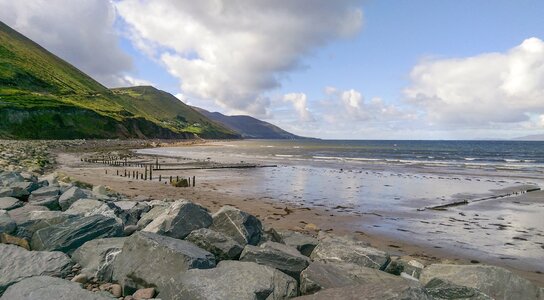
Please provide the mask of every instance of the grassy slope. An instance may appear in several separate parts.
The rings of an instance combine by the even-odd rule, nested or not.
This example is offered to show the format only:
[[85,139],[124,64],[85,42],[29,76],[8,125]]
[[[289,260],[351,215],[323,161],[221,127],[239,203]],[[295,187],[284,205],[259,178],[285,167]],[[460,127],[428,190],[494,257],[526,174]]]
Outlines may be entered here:
[[[153,99],[147,97],[145,106],[131,105],[131,102],[141,103],[137,96],[134,100],[128,95],[117,95],[76,68],[52,54],[37,44],[0,22],[0,137],[15,138],[106,138],[147,137],[176,138],[193,137],[195,132],[204,137],[234,137],[232,132],[208,120],[206,128],[195,128],[193,123],[182,126],[166,126],[159,118],[160,109],[153,109]],[[138,111],[135,107],[148,110],[148,112]],[[160,105],[165,101],[159,99]],[[182,113],[183,109],[176,109]]]

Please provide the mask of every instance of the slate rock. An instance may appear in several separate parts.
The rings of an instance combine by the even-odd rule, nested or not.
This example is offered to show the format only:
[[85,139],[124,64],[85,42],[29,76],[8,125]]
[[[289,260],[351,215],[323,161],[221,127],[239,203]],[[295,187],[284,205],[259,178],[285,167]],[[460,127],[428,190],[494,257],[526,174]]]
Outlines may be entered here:
[[[69,257],[63,253],[59,252],[28,251],[20,247],[13,245],[0,244],[0,295],[5,291],[7,287],[28,277],[44,275],[63,277],[70,273],[73,263]],[[7,299],[18,299],[16,298],[4,298]]]
[[168,211],[169,206],[156,205],[147,212],[143,214],[142,215],[138,222],[137,221],[138,230],[142,230],[144,228],[150,223],[164,213]]
[[102,206],[104,203],[98,200],[90,199],[85,199],[80,199],[75,201],[65,212],[66,214],[81,215],[85,216],[86,214],[95,210]]
[[390,256],[385,252],[371,247],[366,243],[347,237],[334,236],[330,235],[324,235],[309,257],[316,261],[338,261],[351,263],[366,267],[380,269],[384,269],[390,260]]
[[238,259],[243,249],[243,247],[233,239],[229,237],[222,233],[217,232],[207,228],[202,228],[193,231],[184,239],[193,243],[199,247],[206,250],[215,255],[217,261],[223,260],[227,260]]
[[82,288],[81,284],[58,278],[47,276],[36,276],[34,277],[27,278],[9,287],[0,299],[5,300],[49,300],[53,299],[58,300],[71,300],[75,299],[82,300],[110,300],[115,299],[104,294],[91,292]]
[[17,227],[17,225],[14,220],[12,220],[8,213],[4,210],[0,210],[0,233],[5,233],[9,234],[15,231]]
[[168,286],[177,284],[175,277],[181,272],[194,268],[206,269],[215,267],[215,260],[213,254],[206,251],[187,241],[177,239],[149,232],[137,232],[126,239],[121,252],[117,257],[114,263],[113,279],[118,282],[123,286],[124,293],[128,294],[142,288],[156,287],[159,292]]
[[318,239],[309,235],[294,231],[285,230],[279,232],[285,244],[295,248],[304,255],[309,257],[319,242]]
[[273,268],[250,262],[228,261],[221,261],[215,269],[204,270],[194,269],[178,274],[173,281],[176,284],[171,284],[161,290],[159,294],[158,298],[174,300],[191,299],[199,300],[210,299],[230,299],[245,300],[264,299],[271,300],[292,298],[297,295],[297,282],[289,276]]
[[47,207],[28,204],[21,207],[14,209],[10,210],[8,213],[13,220],[18,224],[22,224],[28,222],[30,218],[31,213],[35,211],[50,211]]
[[438,278],[434,278],[426,284],[425,287],[426,292],[436,300],[452,300],[456,299],[473,300],[492,300],[492,298],[478,290],[478,289],[457,285],[447,281]]
[[20,207],[24,205],[24,202],[23,202],[16,198],[10,197],[1,197],[0,200],[0,210],[11,210]]
[[60,206],[58,200],[60,196],[60,188],[57,186],[46,186],[33,191],[30,195],[28,199],[29,203],[36,205],[45,206],[52,210],[60,210]]
[[122,220],[125,225],[136,225],[143,214],[147,213],[151,209],[149,205],[144,202],[128,201],[118,201],[114,203],[120,210],[117,216]]
[[73,203],[80,199],[85,198],[87,197],[87,193],[82,189],[74,186],[67,190],[60,196],[58,201],[60,206],[63,211],[67,210]]
[[212,218],[206,208],[188,201],[183,200],[172,203],[168,210],[159,216],[145,227],[143,231],[151,232],[175,238],[183,239],[192,231],[197,229],[209,227],[212,223]]
[[21,182],[25,181],[25,178],[18,172],[1,172],[0,175],[0,185],[6,186],[10,185],[14,183]]
[[408,257],[397,257],[390,262],[385,269],[385,271],[391,274],[400,276],[403,273],[414,278],[418,279],[424,267],[424,265],[416,260],[412,259]]
[[30,240],[35,232],[43,228],[58,224],[63,222],[67,220],[73,216],[63,214],[59,211],[32,211],[28,213],[26,221],[19,223],[17,229],[16,236]]
[[115,219],[106,217],[99,215],[93,216],[71,218],[61,223],[40,229],[33,234],[31,241],[31,248],[37,250],[60,251],[67,253],[71,253],[86,242],[94,239],[112,237],[119,237],[123,236],[123,227]]
[[298,280],[301,272],[308,266],[310,262],[309,258],[303,255],[294,248],[283,244],[272,242],[267,242],[257,247],[258,246],[246,245],[240,256],[240,261],[254,262],[262,265],[266,265],[277,269]]
[[525,299],[530,300],[539,298],[539,288],[529,281],[515,274],[510,271],[500,267],[484,265],[464,265],[442,264],[434,264],[424,268],[419,280],[424,284],[428,284],[433,278],[438,278],[444,281],[448,281],[454,284],[477,289],[489,296],[496,299]]
[[86,275],[90,278],[94,277],[101,282],[109,282],[112,280],[113,270],[113,264],[116,258],[120,253],[126,238],[122,237],[116,238],[108,238],[91,240],[85,243],[72,253],[72,259],[82,267],[81,273]]
[[260,241],[263,233],[261,221],[254,216],[231,206],[223,206],[220,210],[213,215],[213,223],[210,228],[211,229],[229,236],[242,245],[257,245]]

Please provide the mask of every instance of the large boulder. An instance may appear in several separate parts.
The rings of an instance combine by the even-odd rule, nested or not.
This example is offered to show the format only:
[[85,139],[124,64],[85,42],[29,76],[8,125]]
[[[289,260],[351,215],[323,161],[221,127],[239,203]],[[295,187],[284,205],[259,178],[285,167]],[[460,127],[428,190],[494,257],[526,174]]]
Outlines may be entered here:
[[33,191],[30,195],[28,200],[31,204],[45,206],[53,210],[59,210],[60,208],[58,200],[60,196],[60,188],[57,186],[46,186]]
[[16,234],[18,237],[30,240],[35,232],[43,228],[58,224],[68,220],[72,216],[63,214],[59,211],[32,211],[28,213],[26,221],[19,223],[17,229]]
[[364,267],[368,267],[383,270],[387,265],[390,259],[389,255],[385,252],[371,247],[366,243],[347,237],[334,236],[330,235],[326,235],[321,237],[320,241],[311,254],[310,258],[313,260],[318,261],[346,262],[356,264]]
[[539,288],[537,287],[528,280],[521,277],[503,268],[494,266],[482,265],[464,265],[442,264],[434,264],[424,268],[419,280],[424,284],[428,284],[433,278],[438,278],[444,281],[448,281],[454,284],[477,289],[493,298],[506,300],[511,299],[538,299],[539,295]]
[[106,202],[101,205],[90,210],[85,213],[84,216],[90,216],[99,215],[115,219],[119,224],[123,224],[123,220],[117,216],[121,214],[121,209],[113,202]]
[[127,201],[118,201],[114,203],[120,210],[118,215],[125,225],[136,225],[141,216],[150,210],[150,206],[145,202]]
[[61,223],[40,229],[33,234],[31,241],[31,248],[37,250],[60,251],[67,253],[71,253],[86,242],[97,238],[118,237],[123,236],[123,227],[115,219],[102,216],[103,215],[95,215],[95,216],[71,218]]
[[185,200],[173,202],[168,210],[159,216],[145,227],[143,231],[151,232],[175,238],[183,239],[192,231],[197,229],[209,227],[212,223],[212,218],[206,209],[201,206]]
[[73,186],[66,191],[60,196],[58,200],[60,206],[63,211],[67,210],[73,203],[80,199],[88,197],[87,196],[87,194],[83,189]]
[[220,210],[213,215],[213,223],[210,229],[223,233],[232,238],[242,245],[257,245],[260,241],[263,233],[262,229],[262,225],[259,219],[252,215],[231,206],[223,206]]
[[136,290],[141,288],[156,287],[160,292],[166,288],[177,283],[175,279],[179,273],[191,269],[206,269],[215,267],[215,260],[213,255],[189,242],[149,232],[137,232],[126,239],[121,252],[117,257],[114,264],[114,280],[118,281],[123,287],[125,294],[130,294]]
[[94,277],[101,282],[110,282],[113,274],[113,264],[116,258],[121,251],[125,240],[125,237],[109,238],[90,240],[77,249],[72,255],[72,259],[82,267],[81,273],[86,274],[89,278]]
[[25,181],[25,178],[18,172],[1,172],[0,175],[0,185],[6,186],[14,183],[21,182]]
[[14,209],[13,209],[8,212],[11,218],[18,224],[20,224],[28,222],[30,218],[31,213],[32,213],[36,211],[50,211],[47,207],[28,204],[21,207]]
[[4,210],[0,210],[0,233],[5,233],[9,234],[15,231],[17,227],[17,225],[14,220],[12,220],[8,213]]
[[464,300],[492,300],[492,298],[478,290],[478,289],[462,286],[457,285],[447,281],[438,278],[434,278],[426,284],[425,287],[426,292],[432,297],[437,300],[463,299]]
[[53,299],[58,300],[71,300],[75,299],[82,300],[112,300],[113,298],[101,293],[96,293],[83,289],[80,284],[63,279],[47,276],[36,276],[34,277],[27,278],[9,287],[0,299],[3,300],[49,300]]
[[158,218],[158,217],[163,214],[168,212],[169,206],[163,205],[157,205],[152,208],[152,209],[145,213],[141,215],[141,217],[137,223],[138,229],[141,230],[154,220]]
[[31,192],[39,188],[39,184],[32,182],[25,181],[21,182],[18,182],[10,184],[9,186],[2,189],[0,189],[0,197],[12,197],[20,199],[27,199]]
[[405,274],[413,278],[419,278],[424,266],[422,263],[416,260],[409,257],[397,257],[392,259],[385,269],[384,271],[394,275],[398,275],[405,276]]
[[291,298],[297,295],[297,282],[292,278],[273,268],[250,262],[228,261],[221,261],[215,269],[203,270],[194,269],[177,275],[173,281],[176,284],[171,284],[162,289],[158,297],[164,299],[176,300],[189,299],[231,299],[244,300],[265,299],[270,300]]
[[294,231],[284,230],[286,231],[280,231],[279,233],[283,240],[286,245],[296,248],[301,253],[306,256],[310,256],[312,252],[315,248],[319,242],[318,239],[309,235]]
[[103,205],[104,203],[98,200],[90,199],[79,199],[74,202],[64,213],[66,214],[79,215],[85,216],[86,214],[96,210],[97,209]]
[[193,243],[199,247],[206,250],[215,255],[217,261],[223,260],[227,260],[238,259],[243,249],[243,247],[233,239],[229,237],[222,233],[217,232],[207,228],[202,228],[193,231],[184,239]]
[[23,206],[24,203],[18,199],[17,198],[9,197],[1,197],[0,200],[0,210],[10,210]]
[[257,247],[258,246],[247,245],[241,254],[240,261],[247,261],[269,266],[277,269],[298,280],[301,272],[308,266],[310,262],[309,258],[303,255],[296,249],[283,244],[272,242],[267,242]]
[[[63,253],[59,252],[28,251],[20,247],[13,245],[0,244],[0,295],[5,291],[7,287],[26,278],[34,276],[46,275],[60,277],[64,277],[70,273],[73,263],[69,257]],[[4,298],[7,299],[18,299],[16,298]]]

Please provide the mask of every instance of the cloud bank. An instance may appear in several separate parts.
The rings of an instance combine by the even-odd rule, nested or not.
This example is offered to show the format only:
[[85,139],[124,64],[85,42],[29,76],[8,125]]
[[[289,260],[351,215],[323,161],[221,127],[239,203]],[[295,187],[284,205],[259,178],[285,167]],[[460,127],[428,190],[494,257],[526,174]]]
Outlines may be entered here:
[[259,115],[265,115],[270,102],[262,93],[278,87],[288,72],[304,67],[301,61],[304,56],[333,40],[355,34],[362,26],[362,12],[359,8],[359,1],[300,0],[296,1],[286,0],[271,1],[257,0],[203,0],[199,1],[185,0],[154,1],[144,0],[120,0],[115,3],[117,10],[130,29],[129,35],[135,46],[164,64],[170,73],[180,79],[182,92],[191,96],[214,101],[223,108]]

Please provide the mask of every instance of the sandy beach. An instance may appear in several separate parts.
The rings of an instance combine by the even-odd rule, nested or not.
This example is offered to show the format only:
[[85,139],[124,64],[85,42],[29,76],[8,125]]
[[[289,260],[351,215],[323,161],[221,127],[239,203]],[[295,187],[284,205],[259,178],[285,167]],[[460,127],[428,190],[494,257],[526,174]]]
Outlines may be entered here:
[[[141,170],[141,168],[111,166],[81,161],[86,157],[97,154],[91,148],[70,152],[58,151],[57,156],[58,172],[77,180],[95,185],[104,185],[115,191],[137,199],[186,199],[200,203],[214,211],[227,204],[243,209],[264,220],[266,225],[276,228],[312,232],[324,231],[339,234],[355,234],[358,238],[395,255],[415,257],[426,262],[449,261],[464,263],[486,263],[506,267],[544,287],[544,266],[540,260],[544,245],[543,223],[534,214],[543,208],[541,191],[525,193],[528,187],[519,178],[512,181],[520,184],[489,183],[503,186],[485,194],[473,194],[473,198],[484,198],[496,195],[508,195],[488,201],[482,201],[444,211],[428,210],[420,211],[416,209],[426,207],[425,203],[412,202],[408,208],[403,204],[379,205],[365,212],[356,206],[337,202],[295,200],[305,196],[292,187],[309,188],[292,176],[292,172],[299,172],[302,167],[289,164],[281,164],[276,167],[243,169],[203,169],[156,171],[152,181],[123,177],[124,170]],[[162,165],[191,163],[196,158],[206,161],[207,157],[177,157],[139,154],[133,158],[151,163],[158,160]],[[369,174],[363,174],[382,182],[401,177],[410,184],[409,173],[391,173],[376,171],[369,167]],[[196,177],[196,187],[177,188],[165,183],[169,176]],[[343,180],[354,174],[353,170],[314,169],[305,167],[303,174],[307,176],[313,172],[336,172],[331,178],[337,176]],[[343,193],[347,187],[337,185],[334,181],[322,188],[332,190],[340,199],[349,199],[349,194]],[[447,183],[459,181],[454,174],[447,178],[438,175],[433,179],[426,179],[432,186],[433,180],[442,180]],[[273,177],[288,180],[291,184],[269,179]],[[277,161],[259,160],[263,164],[276,164]],[[470,189],[470,176],[465,176],[466,186]],[[282,198],[278,191],[292,196]],[[269,180],[276,185],[262,185]],[[159,173],[164,180],[158,182]],[[175,148],[152,148],[163,150]],[[313,188],[323,183],[314,183]]]

